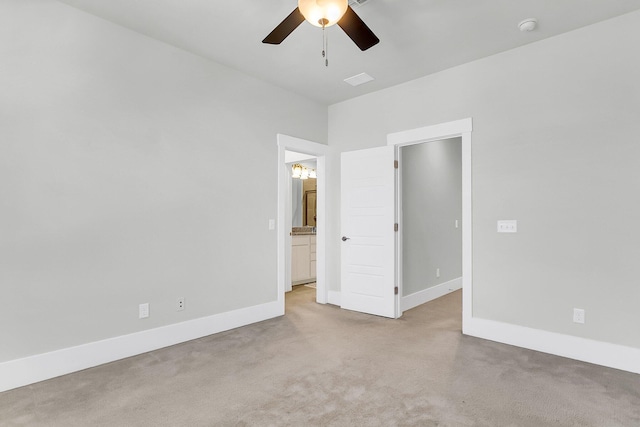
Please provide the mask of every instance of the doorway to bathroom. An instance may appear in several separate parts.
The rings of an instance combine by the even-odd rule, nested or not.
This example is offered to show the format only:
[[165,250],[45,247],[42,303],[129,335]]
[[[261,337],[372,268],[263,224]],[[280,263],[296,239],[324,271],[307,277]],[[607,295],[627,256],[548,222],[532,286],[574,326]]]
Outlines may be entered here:
[[290,233],[291,237],[290,256],[290,279],[285,285],[285,292],[291,291],[293,286],[304,286],[316,288],[317,256],[316,246],[317,242],[317,163],[316,156],[285,150],[285,163],[290,174],[290,187],[289,196],[291,211]]
[[[326,213],[326,157],[328,146],[278,133],[278,202],[277,233],[277,261],[278,299],[284,312],[285,292],[292,290],[292,284],[310,286],[315,282],[316,303],[327,304],[325,235]],[[315,277],[311,274],[315,270]],[[315,179],[315,185],[311,179]]]

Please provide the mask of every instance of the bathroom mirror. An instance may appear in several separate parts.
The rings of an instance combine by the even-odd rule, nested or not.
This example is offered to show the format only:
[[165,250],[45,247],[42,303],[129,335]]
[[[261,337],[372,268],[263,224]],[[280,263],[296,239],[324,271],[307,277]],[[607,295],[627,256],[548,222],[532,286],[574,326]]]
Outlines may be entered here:
[[316,227],[317,205],[317,188],[316,179],[309,178],[304,180],[296,179],[292,179],[292,227],[310,226]]
[[303,226],[316,226],[316,220],[317,212],[316,208],[317,192],[315,188],[315,182],[314,184],[314,189],[305,191],[303,199]]

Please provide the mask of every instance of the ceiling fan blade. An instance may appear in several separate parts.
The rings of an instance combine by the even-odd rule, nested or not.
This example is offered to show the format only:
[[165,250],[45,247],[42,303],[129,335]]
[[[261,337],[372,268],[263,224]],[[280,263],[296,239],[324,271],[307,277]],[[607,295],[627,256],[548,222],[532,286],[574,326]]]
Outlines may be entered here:
[[347,10],[341,19],[337,23],[343,30],[363,52],[366,50],[377,44],[380,40],[378,38],[353,10],[349,5]]
[[302,14],[298,8],[297,8],[283,20],[261,43],[274,44],[279,44],[305,20],[304,16]]

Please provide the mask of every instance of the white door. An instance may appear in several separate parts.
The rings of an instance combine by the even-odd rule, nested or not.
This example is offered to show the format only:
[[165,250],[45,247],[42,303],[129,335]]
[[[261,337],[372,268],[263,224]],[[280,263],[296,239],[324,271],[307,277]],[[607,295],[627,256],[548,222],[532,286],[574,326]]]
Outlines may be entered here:
[[342,231],[341,272],[341,307],[347,309],[393,318],[397,317],[397,296],[395,292],[395,189],[394,146],[383,147],[342,153],[341,162],[341,227]]

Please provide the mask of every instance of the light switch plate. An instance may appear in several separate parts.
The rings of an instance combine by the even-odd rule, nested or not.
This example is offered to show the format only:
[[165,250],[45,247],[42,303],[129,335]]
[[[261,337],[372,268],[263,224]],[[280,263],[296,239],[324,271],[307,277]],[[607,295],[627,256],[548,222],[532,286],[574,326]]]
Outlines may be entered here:
[[275,219],[269,219],[268,224],[268,229],[270,230],[274,230],[275,228]]
[[502,233],[516,233],[517,231],[517,220],[498,220],[497,225],[497,232]]

